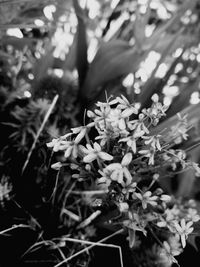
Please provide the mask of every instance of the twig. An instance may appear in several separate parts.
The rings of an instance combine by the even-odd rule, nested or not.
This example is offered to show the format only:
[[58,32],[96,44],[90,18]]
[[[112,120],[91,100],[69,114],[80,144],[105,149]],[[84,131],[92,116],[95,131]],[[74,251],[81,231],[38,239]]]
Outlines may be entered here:
[[4,230],[0,231],[0,235],[3,235],[8,232],[18,228],[31,228],[32,229],[30,225],[18,224],[20,225],[15,225],[11,227]]
[[72,212],[70,211],[65,208],[62,209],[62,214],[66,214],[67,215],[72,219],[75,221],[80,222],[80,217]]
[[97,245],[97,244],[102,243],[106,241],[114,236],[123,232],[124,230],[125,229],[121,229],[116,232],[102,239],[86,248],[83,249],[72,255],[59,263],[53,266],[54,267],[58,267],[67,262],[83,253],[88,251]]
[[71,191],[71,194],[78,195],[99,195],[108,193],[108,190],[93,190],[81,191],[77,191],[73,190],[75,191]]
[[22,169],[22,173],[23,173],[28,164],[33,151],[35,147],[39,137],[41,133],[44,128],[45,125],[48,120],[49,116],[50,116],[55,105],[57,101],[59,96],[57,95],[56,95],[53,100],[51,105],[45,116],[40,128],[39,129],[33,143],[31,148],[27,156],[27,158],[24,164]]
[[49,199],[49,202],[52,198],[52,204],[54,204],[55,200],[56,191],[57,189],[59,177],[60,171],[60,169],[57,173],[56,178],[55,185],[52,193]]
[[95,218],[101,214],[101,211],[99,210],[96,211],[91,214],[91,215],[78,225],[77,229],[83,228],[89,225]]
[[62,238],[63,241],[73,242],[76,243],[80,243],[85,244],[98,246],[111,248],[115,248],[119,249],[120,261],[121,267],[123,267],[123,263],[122,252],[121,247],[113,244],[103,244],[98,242],[98,243],[93,242],[85,240],[81,240],[72,238],[65,237],[67,238]]

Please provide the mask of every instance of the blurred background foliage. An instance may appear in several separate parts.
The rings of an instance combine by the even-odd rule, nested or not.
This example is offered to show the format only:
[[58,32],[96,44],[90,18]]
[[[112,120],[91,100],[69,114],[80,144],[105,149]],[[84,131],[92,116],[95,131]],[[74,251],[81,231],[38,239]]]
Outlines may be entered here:
[[[48,167],[52,158],[46,148],[46,142],[65,133],[70,128],[83,124],[85,110],[93,108],[96,101],[105,100],[105,94],[114,96],[123,94],[132,102],[137,102],[140,108],[149,107],[151,103],[151,96],[157,93],[162,101],[168,106],[167,115],[155,129],[156,133],[168,129],[177,123],[177,112],[187,116],[188,122],[191,127],[189,140],[180,146],[187,151],[189,158],[196,162],[200,159],[199,139],[200,89],[200,4],[198,0],[71,0],[0,0],[0,105],[1,139],[0,144],[1,150],[0,170],[3,184],[7,184],[6,194],[2,190],[2,202],[9,200],[9,192],[15,195],[15,204],[9,208],[18,214],[16,220],[15,215],[8,219],[2,211],[2,229],[19,221],[27,221],[27,217],[32,220],[34,227],[42,227],[45,231],[47,237],[55,234],[62,227],[66,228],[68,223],[61,215],[63,204],[69,186],[65,174],[59,184],[57,198],[57,207],[48,202],[55,184],[55,172]],[[200,199],[200,185],[193,172],[189,171],[161,183],[168,193]],[[40,226],[31,218],[30,214],[37,218]],[[8,183],[12,184],[13,191],[9,188]],[[19,202],[24,210],[19,207]],[[51,221],[49,226],[49,217]]]

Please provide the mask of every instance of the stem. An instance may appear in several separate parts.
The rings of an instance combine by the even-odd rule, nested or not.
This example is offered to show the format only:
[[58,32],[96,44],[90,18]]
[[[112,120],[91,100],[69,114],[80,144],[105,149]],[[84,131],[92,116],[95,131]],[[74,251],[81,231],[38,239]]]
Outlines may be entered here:
[[34,150],[39,137],[44,128],[45,125],[49,118],[49,117],[51,114],[53,110],[53,108],[54,108],[59,96],[57,95],[56,95],[53,100],[51,105],[45,116],[43,121],[37,133],[33,143],[31,147],[27,156],[27,158],[23,166],[22,171],[22,175],[27,166],[30,160],[31,154],[32,156],[33,150]]
[[85,252],[87,252],[94,247],[98,245],[98,243],[102,243],[106,241],[114,236],[123,232],[124,230],[125,229],[121,229],[116,232],[98,241],[98,242],[91,245],[90,246],[83,249],[72,255],[59,263],[53,266],[54,267],[58,267],[74,258]]

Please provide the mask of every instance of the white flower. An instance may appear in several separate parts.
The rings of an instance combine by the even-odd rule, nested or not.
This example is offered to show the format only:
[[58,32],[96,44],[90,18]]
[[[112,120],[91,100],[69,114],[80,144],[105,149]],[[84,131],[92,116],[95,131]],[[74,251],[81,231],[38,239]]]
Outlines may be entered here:
[[91,118],[92,118],[96,125],[96,126],[102,130],[105,128],[106,128],[106,121],[110,112],[111,109],[109,105],[101,105],[99,109],[95,109],[93,113],[93,111],[87,111],[87,116]]
[[0,182],[0,204],[3,204],[5,200],[7,200],[11,199],[11,195],[10,195],[12,191],[12,186],[8,181],[7,177],[3,176],[3,177]]
[[124,110],[127,117],[132,115],[133,114],[138,114],[138,109],[136,108],[134,104],[130,104],[126,97],[125,98],[122,94],[121,97],[117,97],[116,99],[119,103],[120,104],[116,107],[123,110]]
[[152,101],[157,103],[159,101],[159,97],[158,94],[154,94],[151,98]]
[[199,221],[200,220],[200,216],[198,214],[196,209],[190,208],[188,210],[187,218],[192,221],[195,222]]
[[99,135],[96,138],[95,136],[95,140],[100,140],[100,145],[103,146],[111,139],[114,139],[118,137],[119,136],[119,132],[117,131],[113,131],[115,132],[105,129],[103,130],[105,131],[98,130]]
[[71,156],[75,158],[77,158],[78,154],[78,145],[73,141],[68,141],[66,145],[68,146],[65,148],[65,150],[64,157],[67,158],[69,158]]
[[52,163],[51,168],[56,170],[60,170],[61,166],[62,168],[62,163],[60,162],[58,162],[53,164]]
[[187,224],[185,220],[186,219],[181,219],[180,224],[176,221],[174,222],[174,226],[176,230],[180,237],[183,248],[186,246],[186,240],[189,234],[192,233],[192,232],[194,228],[190,226],[194,225],[193,224],[192,220],[191,222],[190,220]]
[[143,132],[147,134],[149,134],[149,131],[144,122],[144,118],[145,118],[144,114],[140,113],[138,119],[139,120],[133,120],[128,122],[128,126],[130,130],[134,130],[138,133],[142,132],[143,134]]
[[118,202],[118,207],[121,213],[122,212],[127,212],[129,210],[129,206],[127,202],[120,202],[119,204]]
[[120,130],[124,130],[126,129],[126,125],[125,118],[128,117],[126,113],[123,110],[123,112],[119,109],[115,108],[117,109],[111,109],[108,120],[110,122],[112,127],[115,128],[119,128]]
[[[131,162],[132,160],[132,155],[131,153],[127,153],[123,158],[121,162],[122,163],[113,163],[107,166],[106,169],[106,170],[111,171],[111,175],[110,176],[111,180],[116,181],[124,186],[130,185],[132,180],[132,177],[127,167]],[[125,182],[124,180],[125,177]]]
[[54,153],[55,152],[58,152],[60,150],[65,150],[66,148],[67,146],[68,148],[68,142],[70,142],[66,140],[68,139],[66,138],[71,137],[72,133],[69,133],[65,135],[60,137],[61,138],[53,138],[52,141],[46,144],[48,146],[46,147],[53,148]]
[[87,130],[94,126],[96,124],[93,122],[85,126],[76,127],[71,129],[73,133],[74,134],[78,134],[75,139],[74,141],[76,144],[80,143],[80,142],[86,134]]
[[144,142],[147,146],[149,143],[151,147],[156,150],[157,149],[160,151],[162,149],[160,143],[160,139],[161,135],[156,135],[154,136],[142,136],[142,138],[146,140]]
[[136,144],[137,139],[143,135],[144,133],[144,131],[139,132],[141,133],[134,132],[133,135],[129,136],[126,137],[119,140],[119,142],[125,142],[127,143],[127,147],[128,146],[132,149],[133,153],[136,153],[137,149]]
[[160,196],[160,200],[164,202],[170,202],[172,198],[171,197],[171,196],[164,194],[163,194]]
[[84,146],[80,146],[80,148],[83,152],[83,153],[87,154],[83,159],[84,162],[89,163],[95,160],[100,159],[104,161],[111,161],[113,158],[114,157],[108,154],[109,153],[104,152],[101,150],[101,146],[96,142],[93,144],[93,148],[90,144],[86,144],[86,149]]
[[192,166],[195,172],[195,175],[196,177],[200,177],[200,168],[198,163],[192,162]]
[[141,199],[143,209],[146,209],[147,208],[147,204],[149,204],[153,206],[156,206],[157,204],[156,200],[159,198],[156,196],[152,196],[152,192],[150,191],[146,191],[146,192],[142,194],[140,193],[134,193],[134,197],[135,195],[140,201]]
[[110,171],[105,168],[104,167],[103,171],[99,170],[98,171],[101,175],[101,176],[98,180],[98,184],[104,183],[104,185],[105,183],[107,187],[110,185],[112,180],[110,179],[111,171]]
[[149,158],[148,165],[154,165],[154,160],[155,150],[152,148],[144,150],[142,150],[138,151],[140,152],[137,152],[145,157]]

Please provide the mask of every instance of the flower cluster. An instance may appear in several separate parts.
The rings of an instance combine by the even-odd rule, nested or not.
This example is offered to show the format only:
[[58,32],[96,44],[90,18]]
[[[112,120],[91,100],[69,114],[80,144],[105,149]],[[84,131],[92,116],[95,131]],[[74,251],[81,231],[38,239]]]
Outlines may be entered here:
[[[119,212],[117,224],[127,229],[130,247],[134,248],[135,244],[135,234],[140,233],[147,235],[148,231],[158,233],[163,232],[169,235],[161,235],[160,240],[163,249],[172,257],[178,255],[183,250],[173,248],[171,240],[175,238],[184,249],[187,237],[193,230],[193,224],[200,219],[194,206],[187,201],[187,205],[174,199],[174,197],[167,194],[162,190],[162,179],[166,179],[176,171],[183,171],[189,168],[193,168],[195,172],[199,172],[199,168],[198,164],[188,161],[186,153],[182,150],[172,148],[182,140],[187,140],[187,129],[186,118],[181,118],[180,113],[178,116],[179,120],[178,127],[173,127],[169,133],[160,132],[156,132],[156,127],[159,121],[165,114],[167,107],[160,103],[157,95],[152,96],[152,104],[150,108],[139,111],[136,103],[131,104],[124,96],[113,98],[109,98],[105,103],[97,102],[95,110],[87,112],[89,123],[83,126],[71,129],[70,133],[53,140],[46,145],[55,152],[62,151],[64,156],[63,160],[52,165],[52,167],[58,170],[62,167],[66,167],[71,170],[73,178],[81,182],[90,181],[100,190],[105,189],[105,193],[104,200],[115,205]],[[111,218],[109,224],[116,223],[116,218],[114,223]]]

